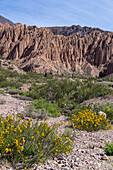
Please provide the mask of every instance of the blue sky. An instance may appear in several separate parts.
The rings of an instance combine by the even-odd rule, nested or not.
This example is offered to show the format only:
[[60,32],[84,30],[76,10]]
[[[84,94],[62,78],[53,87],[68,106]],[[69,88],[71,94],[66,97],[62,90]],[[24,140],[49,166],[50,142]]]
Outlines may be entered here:
[[14,23],[19,22],[23,24],[32,25],[36,25],[37,27],[54,26],[66,26],[77,25],[93,27],[97,27],[106,30],[113,31],[113,0],[0,0],[0,15],[1,15],[13,21]]

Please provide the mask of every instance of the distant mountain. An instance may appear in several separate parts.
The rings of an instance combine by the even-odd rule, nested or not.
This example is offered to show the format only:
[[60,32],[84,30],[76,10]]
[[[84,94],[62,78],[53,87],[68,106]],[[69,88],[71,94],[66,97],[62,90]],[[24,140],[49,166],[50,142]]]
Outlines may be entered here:
[[13,25],[15,24],[11,21],[7,19],[0,15],[0,23],[4,24],[7,23],[12,26]]
[[79,25],[73,25],[69,27],[65,26],[61,27],[47,27],[54,33],[52,34],[59,35],[69,36],[76,33],[77,35],[77,33],[83,35],[88,34],[93,31],[98,31],[102,32],[104,31],[98,28],[93,28],[85,26],[86,27],[82,27]]

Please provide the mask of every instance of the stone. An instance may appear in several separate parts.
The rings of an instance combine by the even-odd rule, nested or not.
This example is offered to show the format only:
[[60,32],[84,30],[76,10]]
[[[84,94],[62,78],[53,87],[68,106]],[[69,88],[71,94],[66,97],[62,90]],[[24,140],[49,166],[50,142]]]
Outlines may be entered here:
[[106,155],[104,155],[100,158],[103,160],[108,160],[108,156]]
[[64,167],[66,166],[63,164],[58,164],[58,166],[59,168]]
[[61,168],[61,170],[68,170],[70,169],[66,167],[62,167],[64,168]]
[[106,113],[102,112],[104,111],[101,111],[97,112],[97,115],[100,115],[98,114],[102,115],[102,114],[106,117],[107,116]]

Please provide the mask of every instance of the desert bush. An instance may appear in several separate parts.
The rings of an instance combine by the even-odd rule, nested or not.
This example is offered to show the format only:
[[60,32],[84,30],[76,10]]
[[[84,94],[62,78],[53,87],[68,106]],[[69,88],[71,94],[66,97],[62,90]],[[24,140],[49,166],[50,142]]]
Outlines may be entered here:
[[113,73],[111,74],[110,74],[102,78],[102,80],[106,81],[110,81],[113,82]]
[[94,80],[90,79],[80,82],[79,80],[73,81],[68,80],[64,79],[59,80],[57,79],[53,79],[55,80],[48,81],[44,84],[39,86],[35,85],[31,87],[30,91],[26,92],[22,92],[19,94],[24,95],[34,98],[32,99],[45,99],[49,101],[57,103],[59,108],[61,108],[62,112],[68,112],[69,109],[71,111],[75,108],[77,103],[81,103],[85,100],[96,97],[108,95],[106,94],[112,94],[113,92],[113,91],[106,86],[104,85],[97,84]]
[[21,82],[15,81],[5,78],[5,75],[4,77],[0,77],[0,87],[4,87],[2,88],[7,87],[12,87],[10,88],[14,87],[15,89],[20,87],[22,84]]
[[18,89],[10,88],[6,90],[8,91],[7,92],[12,95],[17,94],[20,92]]
[[81,82],[80,82],[77,80],[74,82],[66,80],[58,80],[54,81],[48,82],[48,84],[43,88],[39,90],[38,91],[40,97],[45,97],[50,100],[54,100],[58,102],[59,104],[60,105],[63,101],[65,96],[69,100],[73,100],[78,103],[80,103],[84,101],[85,100],[92,98],[101,96],[105,96],[105,95],[113,93],[113,91],[108,88],[106,87],[108,86],[98,84],[93,82],[89,80]]
[[32,106],[34,105],[28,105],[25,110],[25,111],[24,115],[29,117],[33,117],[31,118],[37,119],[46,120],[49,115],[48,111],[47,110],[43,110],[39,109],[41,110],[37,110]]
[[49,116],[53,117],[57,117],[61,115],[60,110],[57,104],[58,103],[53,102],[55,103],[51,103],[51,101],[48,101],[44,99],[40,99],[38,100],[34,100],[33,104],[34,108],[38,111],[40,110],[44,110],[48,111],[49,115]]
[[5,104],[6,101],[4,100],[0,100],[0,104]]
[[102,129],[106,130],[110,128],[112,128],[111,124],[109,123],[104,115],[105,114],[99,115],[97,115],[95,111],[94,113],[90,108],[90,110],[86,109],[87,110],[83,110],[80,112],[76,112],[76,110],[73,111],[73,116],[71,118],[71,122],[73,123],[74,127],[81,130],[92,131],[96,131],[100,129]]
[[0,88],[0,94],[6,95],[5,94],[4,90],[1,90]]
[[106,154],[110,156],[110,155],[113,156],[113,143],[111,143],[107,142],[105,145],[104,150]]
[[75,107],[72,112],[69,113],[68,116],[71,117],[74,115],[75,111],[77,112],[81,112],[82,110],[86,110],[86,109],[90,110],[91,108],[92,111],[98,113],[96,112],[103,111],[105,114],[106,112],[106,115],[107,119],[112,120],[113,120],[113,103],[112,103],[106,102],[108,103],[100,103],[92,104],[94,103],[84,104],[80,105],[82,104],[76,104]]
[[0,55],[0,59],[4,60],[5,58],[1,56]]
[[10,115],[8,115],[5,119],[1,117],[0,118],[0,159],[4,158],[11,162],[11,163],[15,169],[23,169],[23,168],[27,169],[32,166],[36,163],[42,162],[43,163],[47,159],[52,156],[58,155],[64,153],[66,154],[72,150],[72,140],[73,136],[72,134],[71,136],[69,131],[67,131],[62,134],[58,134],[58,128],[61,124],[57,125],[57,124],[52,125],[54,126],[50,126],[45,122],[37,123],[33,124],[31,119],[27,121],[28,120],[24,120],[20,119],[21,115],[18,115],[18,117]]
[[109,104],[111,105],[106,105],[103,109],[103,110],[106,114],[108,119],[113,120],[113,104]]
[[108,86],[112,87],[113,85],[112,83],[109,83]]
[[106,102],[108,103],[103,103],[99,104],[99,103],[92,105],[94,104],[89,104],[87,107],[93,108],[91,109],[95,112],[104,111],[102,112],[106,113],[107,119],[112,120],[113,120],[113,103],[112,103]]
[[32,101],[32,98],[26,96],[16,95],[11,95],[15,98],[17,98],[21,100],[25,100]]
[[10,66],[8,68],[9,70],[13,70],[15,68]]
[[97,83],[93,83],[92,81],[84,81],[79,87],[77,91],[78,92],[76,92],[74,97],[76,98],[76,102],[80,103],[84,101],[85,100],[87,100],[95,97],[104,96],[108,94],[109,94],[113,93],[113,91],[109,89],[106,85],[101,84],[101,85]]

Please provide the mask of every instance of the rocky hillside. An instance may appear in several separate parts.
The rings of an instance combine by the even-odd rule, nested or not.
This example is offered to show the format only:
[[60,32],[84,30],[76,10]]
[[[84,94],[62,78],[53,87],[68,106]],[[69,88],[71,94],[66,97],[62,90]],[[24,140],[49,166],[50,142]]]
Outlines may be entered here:
[[38,28],[35,26],[27,26],[18,23],[12,26],[5,24],[0,24],[0,55],[7,59],[11,60],[21,68],[27,71],[35,71],[39,73],[50,72],[58,73],[69,72],[74,72],[82,74],[86,74],[94,76],[99,76],[107,75],[113,73],[113,33],[109,32],[105,32],[99,29],[88,31],[88,33],[82,34],[73,34],[69,36],[57,35],[53,34],[51,30],[47,28]]
[[0,23],[4,24],[7,23],[12,26],[13,25],[15,24],[11,21],[7,19],[0,15]]
[[70,36],[71,35],[77,33],[75,34],[79,34],[83,35],[88,34],[93,31],[98,31],[102,32],[104,31],[98,28],[93,28],[85,26],[86,27],[82,27],[79,25],[73,25],[69,27],[63,26],[65,27],[47,27],[54,33],[52,34],[59,35]]

